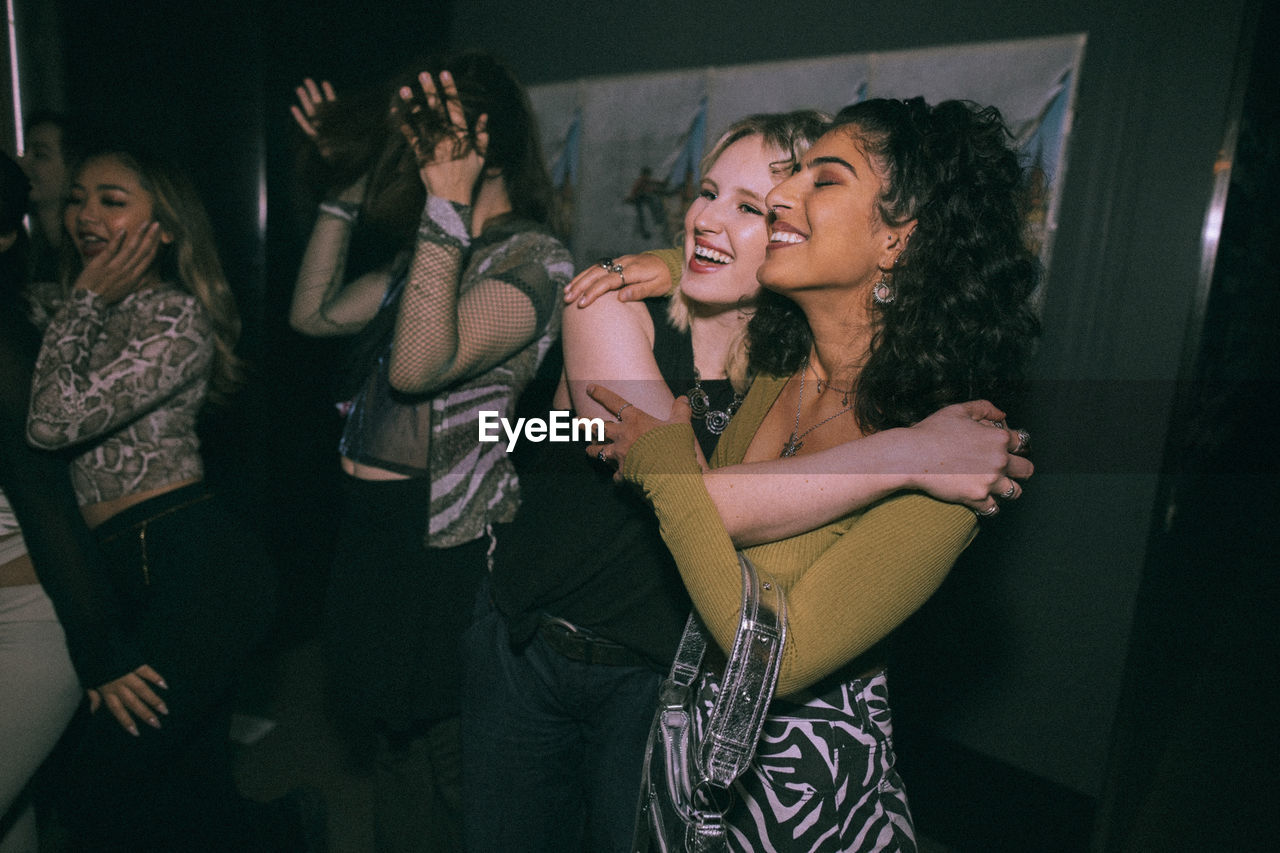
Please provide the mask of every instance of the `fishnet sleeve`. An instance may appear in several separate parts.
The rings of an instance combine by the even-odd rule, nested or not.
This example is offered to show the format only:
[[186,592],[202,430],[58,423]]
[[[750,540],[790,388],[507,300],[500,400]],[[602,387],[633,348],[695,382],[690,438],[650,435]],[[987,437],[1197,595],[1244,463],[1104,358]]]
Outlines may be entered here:
[[486,371],[504,361],[530,343],[544,326],[551,309],[540,309],[531,293],[553,292],[546,267],[538,262],[530,242],[538,236],[517,234],[496,250],[471,258],[468,207],[429,196],[397,321],[390,365],[390,383],[399,391],[418,394],[433,392]]
[[34,346],[26,328],[5,316],[0,334],[0,482],[17,517],[39,580],[52,601],[64,630],[72,661],[83,686],[95,687],[134,670],[146,661],[124,632],[120,607],[101,566],[96,546],[78,510],[66,459],[30,448],[23,439]]

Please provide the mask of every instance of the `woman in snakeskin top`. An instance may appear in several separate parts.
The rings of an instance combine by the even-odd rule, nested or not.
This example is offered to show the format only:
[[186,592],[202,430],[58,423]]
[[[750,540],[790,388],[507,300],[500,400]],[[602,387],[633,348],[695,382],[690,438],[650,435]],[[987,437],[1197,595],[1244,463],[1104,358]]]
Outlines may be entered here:
[[[69,291],[45,331],[32,385],[27,437],[36,447],[69,450],[78,500],[103,552],[110,584],[91,593],[115,599],[97,612],[117,611],[111,650],[69,739],[67,772],[58,789],[74,807],[64,812],[90,850],[253,849],[262,832],[259,808],[236,795],[226,745],[237,675],[268,624],[273,575],[243,526],[234,524],[204,484],[195,420],[206,399],[226,393],[236,384],[238,363],[232,351],[239,329],[234,301],[220,265],[208,218],[189,178],[168,163],[113,149],[88,156],[73,178],[64,218]],[[68,636],[96,626],[67,625]]]

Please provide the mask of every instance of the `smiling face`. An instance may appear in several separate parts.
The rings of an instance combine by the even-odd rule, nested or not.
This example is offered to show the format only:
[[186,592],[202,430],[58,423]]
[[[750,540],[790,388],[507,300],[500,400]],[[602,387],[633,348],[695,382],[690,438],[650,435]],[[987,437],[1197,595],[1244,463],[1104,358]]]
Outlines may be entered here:
[[760,281],[770,289],[793,297],[813,288],[870,289],[901,251],[915,220],[894,227],[884,222],[877,203],[884,189],[882,170],[868,157],[853,125],[830,130],[808,151],[795,173],[770,191],[767,201],[773,214],[766,260],[760,268]]
[[[123,231],[130,235],[136,234],[154,220],[154,196],[142,186],[137,173],[114,156],[104,155],[87,160],[73,179],[64,214],[65,227],[85,264],[103,251],[111,239]],[[161,242],[170,242],[168,236],[162,233]]]
[[739,139],[725,149],[703,177],[699,194],[685,214],[685,267],[680,285],[685,297],[703,305],[747,307],[753,305],[761,288],[755,274],[765,256],[767,233],[765,197],[772,188],[776,179],[770,164],[783,158],[784,154],[765,144],[762,136],[756,134]]

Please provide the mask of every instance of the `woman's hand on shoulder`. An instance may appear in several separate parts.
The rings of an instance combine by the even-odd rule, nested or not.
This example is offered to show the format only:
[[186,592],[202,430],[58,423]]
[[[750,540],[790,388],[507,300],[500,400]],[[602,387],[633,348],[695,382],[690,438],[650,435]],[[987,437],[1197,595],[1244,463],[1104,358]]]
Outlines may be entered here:
[[158,222],[153,221],[132,234],[122,231],[112,236],[104,248],[85,265],[74,283],[74,287],[94,292],[108,303],[117,302],[137,289],[148,275],[155,261],[161,241],[161,229]]
[[486,113],[477,118],[474,130],[469,129],[453,78],[447,70],[439,73],[439,88],[430,72],[419,73],[420,95],[407,85],[399,90],[400,104],[394,108],[400,121],[400,129],[416,158],[422,182],[429,193],[456,203],[471,204],[473,187],[483,172],[489,139]]
[[150,665],[142,665],[130,673],[88,691],[91,713],[95,713],[104,705],[122,727],[135,737],[140,734],[134,718],[140,720],[157,729],[161,727],[157,712],[166,716],[169,712],[164,702],[153,690],[152,686],[167,690],[167,683]]
[[[627,455],[634,444],[640,437],[658,427],[679,423],[689,424],[693,419],[687,396],[680,396],[675,399],[666,420],[654,417],[604,386],[592,385],[586,388],[588,395],[612,414],[615,420],[605,422],[605,442],[588,444],[586,453],[602,463],[616,465],[615,481],[621,481],[621,474]],[[699,465],[705,472],[709,467],[696,444]]]
[[566,304],[576,304],[580,309],[589,306],[603,295],[616,290],[618,302],[639,301],[647,298],[667,295],[672,289],[671,273],[665,262],[656,255],[645,253],[623,255],[616,258],[602,259],[578,273],[565,288],[564,299]]
[[985,400],[949,405],[902,432],[913,486],[940,500],[964,505],[985,517],[999,512],[999,500],[1014,500],[1022,495],[1021,482],[1034,473],[1034,465],[1021,455],[1029,449],[1029,433],[1006,427],[1004,412]]

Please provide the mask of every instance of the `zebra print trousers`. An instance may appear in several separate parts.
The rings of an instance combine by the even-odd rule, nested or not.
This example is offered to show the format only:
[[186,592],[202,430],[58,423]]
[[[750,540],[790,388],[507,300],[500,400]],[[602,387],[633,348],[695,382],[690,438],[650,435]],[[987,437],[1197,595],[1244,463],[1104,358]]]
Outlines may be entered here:
[[[734,783],[735,800],[727,815],[730,849],[747,853],[871,853],[875,851],[917,852],[914,829],[903,785],[896,770],[885,672],[866,678],[830,679],[810,692],[773,701],[754,758],[748,770]],[[701,731],[718,690],[717,673],[702,676],[698,707],[698,724]]]

